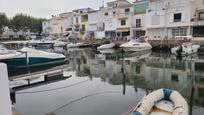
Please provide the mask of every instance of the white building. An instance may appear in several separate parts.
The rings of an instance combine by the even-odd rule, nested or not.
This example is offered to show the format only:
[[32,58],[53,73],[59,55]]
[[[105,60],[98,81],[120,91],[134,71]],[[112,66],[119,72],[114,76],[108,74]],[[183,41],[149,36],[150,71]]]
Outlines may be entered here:
[[[197,20],[199,16],[198,17],[199,13],[202,19],[203,9],[203,0],[151,0],[149,3],[149,8],[147,12],[147,17],[146,26],[148,31],[147,35],[149,39],[155,40],[167,38],[171,39],[175,37],[176,36],[183,36],[192,35],[193,31],[192,27],[193,28],[197,29],[194,32],[197,31],[199,32],[201,29],[194,27],[196,23],[199,23],[199,26],[202,26],[203,24],[201,20]],[[195,12],[198,11],[197,13]],[[194,22],[193,24],[191,23]]]
[[190,11],[191,15],[190,13],[191,17],[190,19],[191,21],[191,31],[192,35],[195,39],[196,40],[203,40],[204,34],[203,29],[204,31],[204,0],[192,0],[191,3],[191,13]]
[[96,38],[96,34],[98,26],[98,19],[101,17],[98,17],[98,11],[91,11],[93,12],[89,12],[88,15],[88,30],[87,30],[90,35],[91,38]]
[[73,10],[74,15],[73,16],[73,24],[75,28],[75,30],[78,34],[79,39],[80,38],[83,38],[86,34],[88,30],[89,25],[88,24],[88,16],[89,12],[91,12],[95,11],[94,9],[90,8],[81,8],[83,9],[79,9]]
[[100,10],[103,14],[104,19],[103,20],[105,35],[106,38],[114,38],[120,36],[129,36],[130,34],[131,16],[132,8],[132,4],[126,0],[115,0],[117,1],[108,2],[106,7],[101,8]]
[[54,37],[59,37],[63,35],[68,33],[69,29],[70,28],[72,27],[73,19],[72,20],[73,16],[73,13],[71,12],[65,12],[67,13],[62,13],[56,16],[53,16],[50,23],[51,31],[51,35],[56,36]]
[[147,35],[146,34],[146,12],[148,8],[149,4],[149,0],[136,0],[133,4],[134,13],[132,21],[132,25],[133,37],[139,38],[139,37]]
[[123,3],[124,4],[120,4],[122,5],[118,7],[117,23],[117,27],[116,29],[118,38],[119,37],[123,37],[132,36],[131,29],[132,25],[133,11],[134,13],[133,9],[133,5],[127,1],[124,0]]

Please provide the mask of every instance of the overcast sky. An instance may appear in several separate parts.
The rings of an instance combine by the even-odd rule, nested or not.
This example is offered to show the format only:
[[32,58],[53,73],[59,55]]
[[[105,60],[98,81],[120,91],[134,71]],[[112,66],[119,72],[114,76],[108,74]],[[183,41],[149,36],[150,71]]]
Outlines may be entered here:
[[[90,7],[96,9],[98,9],[99,6],[102,6],[103,0],[0,0],[0,12],[2,12],[6,13],[7,16],[11,17],[18,13],[28,14],[37,17],[50,18],[51,16],[59,13],[71,11],[74,9],[81,8]],[[104,0],[105,2],[112,1],[114,0]],[[127,0],[131,2],[133,0]]]

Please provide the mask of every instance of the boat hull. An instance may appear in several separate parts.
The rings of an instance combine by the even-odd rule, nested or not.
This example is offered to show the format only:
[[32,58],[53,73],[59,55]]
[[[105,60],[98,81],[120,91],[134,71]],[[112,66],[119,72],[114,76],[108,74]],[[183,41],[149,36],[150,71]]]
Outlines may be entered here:
[[186,56],[187,55],[191,55],[197,53],[200,47],[200,45],[191,45],[187,47],[184,46],[180,46],[174,47],[171,49],[171,53],[177,55]]
[[135,52],[147,50],[151,50],[152,48],[152,47],[148,42],[144,42],[130,41],[130,42],[122,44],[120,47],[124,49],[124,51],[135,51]]
[[[55,58],[57,59],[49,58],[33,57],[29,57],[28,64],[29,67],[33,67],[38,66],[46,65],[58,63],[65,62],[65,58]],[[24,58],[22,57],[18,57],[20,58],[16,58],[8,59],[0,60],[0,62],[6,63],[8,66],[9,67],[18,68],[22,68],[27,67],[27,60],[24,56]]]
[[106,44],[102,45],[97,48],[99,50],[107,49],[111,49],[111,48],[115,47],[115,43],[109,43],[111,44]]

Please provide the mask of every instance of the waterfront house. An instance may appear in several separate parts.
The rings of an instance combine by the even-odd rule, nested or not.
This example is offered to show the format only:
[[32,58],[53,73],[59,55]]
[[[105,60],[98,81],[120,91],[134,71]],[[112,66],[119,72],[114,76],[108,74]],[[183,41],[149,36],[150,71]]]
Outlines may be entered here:
[[108,38],[115,38],[120,36],[123,37],[128,36],[130,35],[130,31],[131,15],[132,4],[126,0],[115,0],[117,1],[107,2],[107,7],[103,7],[99,9],[102,11],[103,11],[104,18],[103,20],[105,32],[105,37]]
[[120,5],[118,6],[117,19],[118,19],[117,22],[117,30],[116,28],[117,33],[117,37],[127,37],[131,35],[131,30],[133,13],[133,7],[132,7],[133,5],[129,2],[125,0],[121,2],[121,7]]
[[176,36],[186,36],[190,35],[195,37],[198,36],[203,36],[202,31],[203,25],[204,25],[202,17],[203,17],[203,0],[150,0],[149,3],[149,7],[146,14],[147,14],[146,26],[147,28],[147,35],[149,39],[154,40],[161,40],[166,38],[171,39],[172,39]]
[[96,35],[96,39],[101,39],[105,37],[105,26],[104,19],[105,15],[104,14],[106,10],[105,9],[103,5],[102,7],[100,7],[97,13],[98,15],[97,28]]
[[204,36],[204,30],[203,32],[204,28],[204,0],[192,0],[190,4],[191,4],[191,10],[190,14],[191,18],[190,19],[191,23],[190,27],[191,25],[191,33],[194,38],[194,40],[203,40]]
[[140,36],[145,36],[146,34],[146,12],[149,6],[149,0],[135,0],[137,1],[133,2],[134,15],[133,14],[132,26],[133,36],[137,38],[142,37]]
[[90,8],[83,8],[79,9],[73,10],[74,15],[73,16],[73,23],[76,33],[77,31],[78,37],[79,38],[85,38],[86,34],[87,36],[88,26],[88,16],[89,12],[95,11],[94,9]]
[[57,37],[62,37],[64,35],[68,34],[69,30],[69,28],[73,27],[72,26],[73,20],[72,22],[73,13],[71,12],[65,12],[67,13],[62,13],[52,17],[50,24],[51,30],[51,35]]
[[96,38],[96,34],[98,26],[98,19],[100,18],[98,14],[98,13],[97,9],[96,11],[90,11],[88,14],[88,28],[87,33],[90,38]]

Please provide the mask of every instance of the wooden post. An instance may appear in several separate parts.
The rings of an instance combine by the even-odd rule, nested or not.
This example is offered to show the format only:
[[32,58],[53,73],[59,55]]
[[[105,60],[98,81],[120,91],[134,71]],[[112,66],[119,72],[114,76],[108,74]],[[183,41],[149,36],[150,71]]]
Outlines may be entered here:
[[2,63],[0,63],[0,89],[1,93],[0,104],[0,111],[1,115],[12,115],[11,104],[9,89],[9,83],[8,78],[7,65]]

